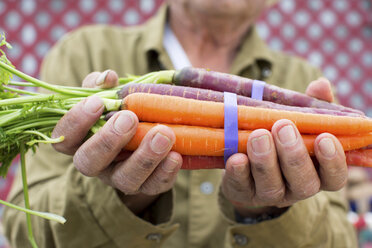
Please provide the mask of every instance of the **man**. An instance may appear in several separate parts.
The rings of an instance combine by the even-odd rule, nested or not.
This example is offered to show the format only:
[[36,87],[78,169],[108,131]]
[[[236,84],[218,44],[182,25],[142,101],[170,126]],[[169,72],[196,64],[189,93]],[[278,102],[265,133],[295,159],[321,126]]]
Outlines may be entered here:
[[[125,160],[117,161],[116,156],[135,133],[139,120],[130,111],[122,111],[114,115],[98,133],[86,140],[87,132],[103,112],[102,101],[97,97],[91,97],[77,105],[62,118],[53,132],[53,136],[65,135],[65,141],[54,146],[58,153],[48,146],[41,146],[37,154],[28,156],[31,205],[34,209],[53,212],[65,216],[68,223],[61,225],[33,217],[37,242],[44,247],[241,247],[355,247],[355,235],[345,216],[346,208],[338,193],[319,192],[340,190],[345,184],[348,173],[342,146],[332,134],[320,134],[315,141],[316,163],[312,161],[294,124],[286,119],[276,122],[271,131],[261,129],[253,131],[248,141],[247,154],[235,154],[227,161],[225,170],[180,171],[183,156],[170,150],[175,140],[174,133],[165,126],[157,126],[146,135],[139,148]],[[170,45],[162,45],[169,37],[165,36],[164,28],[168,22],[168,29],[178,40],[181,53],[185,54],[185,64],[231,73],[262,80],[299,91],[304,91],[308,82],[313,81],[306,90],[307,94],[332,101],[329,83],[324,79],[317,79],[321,73],[302,61],[268,49],[258,36],[254,28],[254,22],[267,5],[266,1],[253,0],[219,1],[178,0],[168,2],[168,8],[162,8],[157,16],[143,26],[127,29],[102,26],[84,28],[70,34],[54,47],[43,63],[42,76],[44,80],[55,83],[89,87],[111,87],[117,84],[117,74],[143,74],[150,71],[172,68],[177,63]],[[5,215],[7,234],[15,248],[27,246],[25,215],[8,209]],[[21,203],[20,183],[17,181],[10,197],[14,203]]]

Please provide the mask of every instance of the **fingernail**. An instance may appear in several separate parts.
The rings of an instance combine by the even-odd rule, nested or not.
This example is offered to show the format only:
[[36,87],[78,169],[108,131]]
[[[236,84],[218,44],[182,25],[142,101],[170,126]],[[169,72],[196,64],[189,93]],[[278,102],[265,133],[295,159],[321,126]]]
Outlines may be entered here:
[[157,133],[156,133],[151,142],[151,149],[156,153],[160,153],[158,154],[165,152],[169,147],[170,143],[170,139],[164,135],[159,132]]
[[336,152],[336,149],[333,141],[329,138],[323,138],[319,143],[320,152],[321,152],[324,157],[326,157],[330,158],[334,156]]
[[85,102],[84,105],[83,109],[88,113],[95,113],[101,109],[103,105],[103,104],[102,100],[98,97],[88,97]]
[[132,116],[130,115],[132,114],[127,113],[123,112],[125,113],[120,113],[118,117],[115,119],[114,124],[114,128],[116,132],[120,134],[124,134],[130,131],[134,125],[134,121]]
[[95,82],[96,84],[96,85],[100,86],[101,85],[105,82],[107,76],[110,71],[111,70],[107,70],[103,72],[102,72],[97,78]]
[[295,143],[297,139],[296,134],[293,127],[290,125],[286,125],[279,130],[278,134],[279,140],[282,144],[287,145],[291,145]]
[[262,135],[262,136],[255,138],[252,139],[251,143],[253,151],[256,155],[259,155],[267,153],[270,149],[270,141],[268,135]]
[[173,172],[178,165],[178,161],[171,158],[168,158],[162,165],[163,170],[167,172]]

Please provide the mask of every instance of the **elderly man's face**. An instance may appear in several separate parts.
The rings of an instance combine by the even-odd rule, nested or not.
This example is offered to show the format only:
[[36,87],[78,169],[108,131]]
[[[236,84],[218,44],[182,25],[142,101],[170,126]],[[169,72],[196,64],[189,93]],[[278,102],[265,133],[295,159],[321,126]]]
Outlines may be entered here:
[[264,8],[268,5],[266,0],[169,0],[175,4],[181,4],[189,7],[209,16],[223,16],[227,17],[230,16],[253,17],[261,13]]

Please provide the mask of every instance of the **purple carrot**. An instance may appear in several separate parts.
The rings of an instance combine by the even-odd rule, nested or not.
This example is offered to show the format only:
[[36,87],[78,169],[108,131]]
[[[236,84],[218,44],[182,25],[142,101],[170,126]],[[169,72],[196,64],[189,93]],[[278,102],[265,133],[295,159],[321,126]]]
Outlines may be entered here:
[[[122,89],[118,93],[118,98],[123,98],[128,95],[136,92],[175,96],[200,100],[220,102],[224,102],[224,95],[222,92],[204,89],[195,88],[182,86],[178,86],[165,84],[153,84],[147,83],[145,84],[130,84],[124,85]],[[275,109],[281,110],[294,111],[306,113],[323,114],[342,116],[360,117],[361,115],[354,113],[340,112],[342,111],[323,109],[310,108],[302,107],[288,106],[266,101],[255,100],[251,98],[237,95],[237,101],[238,105],[242,105]]]
[[[244,96],[251,97],[252,84],[254,80],[234,75],[202,69],[189,67],[188,67],[176,72],[173,79],[173,83],[177,85],[208,89],[223,92],[232,92]],[[355,113],[364,116],[364,112],[350,108],[320,100],[295,91],[281,88],[267,83],[264,87],[263,100],[272,102],[284,105],[324,109],[335,110],[344,112]]]
[[109,112],[105,115],[104,120],[106,120],[106,121],[110,119],[112,116],[118,112],[120,111],[111,111]]

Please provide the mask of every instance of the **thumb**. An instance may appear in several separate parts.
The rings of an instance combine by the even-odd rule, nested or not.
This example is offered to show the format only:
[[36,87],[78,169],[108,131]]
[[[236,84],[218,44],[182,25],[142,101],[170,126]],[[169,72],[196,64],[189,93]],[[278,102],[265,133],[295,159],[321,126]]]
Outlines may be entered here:
[[331,87],[331,84],[329,80],[323,77],[321,77],[316,80],[312,81],[309,85],[306,90],[306,94],[312,97],[329,102],[333,102],[334,98]]
[[118,76],[116,72],[112,70],[106,70],[102,72],[93,72],[87,75],[84,79],[81,85],[85,88],[112,88],[118,85]]

